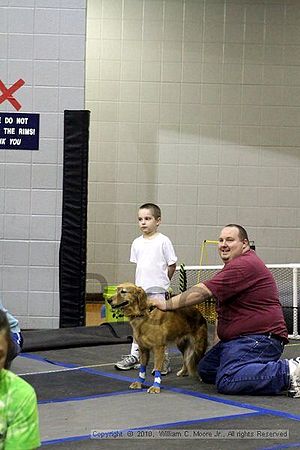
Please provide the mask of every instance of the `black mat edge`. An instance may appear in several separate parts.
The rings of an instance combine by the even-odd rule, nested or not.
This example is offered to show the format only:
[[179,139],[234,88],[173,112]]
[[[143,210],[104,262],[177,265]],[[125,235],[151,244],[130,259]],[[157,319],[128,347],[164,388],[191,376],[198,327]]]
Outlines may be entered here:
[[53,329],[29,330],[22,330],[24,341],[22,352],[24,352],[69,348],[104,345],[120,344],[133,342],[132,341],[131,329],[128,323],[104,323],[99,326],[91,327],[77,327]]

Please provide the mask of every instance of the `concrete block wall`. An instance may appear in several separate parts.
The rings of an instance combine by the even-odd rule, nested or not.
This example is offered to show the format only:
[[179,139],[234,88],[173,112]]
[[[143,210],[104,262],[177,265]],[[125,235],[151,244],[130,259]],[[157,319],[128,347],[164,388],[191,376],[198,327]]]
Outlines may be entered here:
[[[133,278],[134,268],[128,263],[130,243],[138,233],[136,214],[138,206],[148,200],[161,204],[163,215],[162,232],[170,235],[181,263],[198,264],[202,239],[216,239],[221,225],[235,221],[246,226],[259,254],[269,263],[300,262],[299,131],[300,81],[300,16],[297,2],[285,0],[0,0],[0,80],[8,87],[22,77],[26,84],[14,94],[22,106],[21,112],[40,113],[40,151],[0,150],[0,288],[4,302],[25,328],[54,327],[58,326],[58,250],[61,228],[63,109],[91,109],[88,241],[88,273],[104,276],[110,284]],[[0,112],[14,112],[10,102],[0,103]],[[216,253],[210,248],[209,263],[217,262]],[[87,290],[99,289],[93,278]]]
[[[255,240],[258,254],[268,263],[300,262],[300,150],[299,146],[300,66],[300,9],[297,1],[278,0],[88,0],[86,96],[86,106],[92,113],[92,121],[90,151],[88,269],[90,273],[101,274],[111,283],[134,279],[134,268],[128,263],[131,240],[139,234],[136,215],[138,206],[147,201],[157,202],[163,210],[161,230],[172,239],[180,261],[190,265],[199,264],[201,243],[205,239],[216,240],[220,227],[229,222],[239,222],[247,228],[251,239]],[[210,250],[209,263],[219,262],[216,253]],[[89,290],[99,289],[91,279]]]
[[[58,326],[59,308],[58,283],[58,253],[61,230],[62,173],[63,150],[63,110],[68,109],[84,109],[86,14],[86,0],[0,0],[0,78],[7,88],[21,78],[25,81],[25,85],[13,94],[22,106],[19,112],[36,113],[40,114],[40,145],[38,151],[18,150],[0,150],[0,290],[5,306],[19,319],[22,328],[52,328]],[[16,112],[15,108],[6,100],[0,104],[0,112]]]

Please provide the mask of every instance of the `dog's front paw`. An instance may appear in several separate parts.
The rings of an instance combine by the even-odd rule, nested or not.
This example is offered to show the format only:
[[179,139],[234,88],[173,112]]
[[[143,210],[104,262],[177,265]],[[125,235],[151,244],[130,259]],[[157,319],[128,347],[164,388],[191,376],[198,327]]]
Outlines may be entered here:
[[137,381],[136,381],[132,383],[131,383],[129,387],[131,389],[137,389],[135,390],[141,389],[143,388],[143,384],[141,382]]
[[159,394],[160,392],[160,387],[156,386],[155,387],[154,385],[150,387],[147,391],[148,393],[153,394]]

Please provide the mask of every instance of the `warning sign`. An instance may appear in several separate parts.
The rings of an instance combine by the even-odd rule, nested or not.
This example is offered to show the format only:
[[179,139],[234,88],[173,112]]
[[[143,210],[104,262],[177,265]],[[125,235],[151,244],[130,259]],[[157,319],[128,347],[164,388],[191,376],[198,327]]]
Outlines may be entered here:
[[4,84],[1,79],[0,82],[0,92],[1,90],[2,94],[0,97],[0,104],[7,100],[8,101],[9,101],[14,108],[18,111],[21,109],[21,105],[12,94],[25,84],[25,81],[22,79],[20,79],[8,88],[4,85]]
[[29,150],[39,150],[39,114],[23,113],[0,113],[0,149]]

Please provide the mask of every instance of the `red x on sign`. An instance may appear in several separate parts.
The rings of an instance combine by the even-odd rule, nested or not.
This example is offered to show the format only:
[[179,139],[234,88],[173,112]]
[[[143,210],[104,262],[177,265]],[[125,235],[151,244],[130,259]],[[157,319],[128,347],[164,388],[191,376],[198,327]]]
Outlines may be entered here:
[[12,94],[26,83],[23,79],[19,79],[18,81],[14,83],[11,87],[7,89],[2,81],[0,79],[0,92],[1,90],[2,94],[0,97],[0,104],[7,100],[12,104],[17,111],[19,111],[21,107],[21,104],[14,98]]

